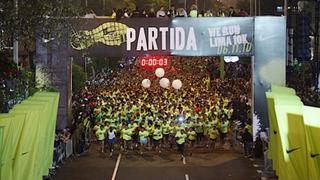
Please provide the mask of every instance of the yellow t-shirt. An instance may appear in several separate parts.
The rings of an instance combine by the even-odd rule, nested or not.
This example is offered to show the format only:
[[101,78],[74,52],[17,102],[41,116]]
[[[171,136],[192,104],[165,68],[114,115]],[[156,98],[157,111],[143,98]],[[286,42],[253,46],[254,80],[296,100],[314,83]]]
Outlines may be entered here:
[[105,139],[106,129],[105,128],[101,129],[101,128],[96,131],[96,135],[99,141],[101,141]]
[[215,140],[213,139],[217,139],[218,135],[218,130],[216,129],[211,128],[210,130],[209,128],[208,134],[210,139]]
[[194,131],[188,131],[187,135],[188,133],[188,139],[193,141],[194,140],[196,139],[196,132]]

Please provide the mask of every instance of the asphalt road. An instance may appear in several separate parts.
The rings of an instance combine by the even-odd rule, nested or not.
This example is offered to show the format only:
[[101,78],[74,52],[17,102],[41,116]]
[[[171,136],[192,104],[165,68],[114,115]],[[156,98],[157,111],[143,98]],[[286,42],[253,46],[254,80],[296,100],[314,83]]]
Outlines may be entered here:
[[[253,167],[253,163],[249,159],[245,158],[239,153],[226,150],[218,150],[212,153],[210,153],[204,149],[196,150],[191,157],[187,156],[184,162],[176,152],[162,152],[161,154],[153,152],[146,153],[142,156],[134,152],[130,152],[127,154],[121,154],[121,158],[117,153],[111,158],[97,152],[97,147],[93,146],[90,150],[89,154],[85,156],[76,159],[70,160],[59,169],[56,176],[55,180],[113,180],[112,177],[114,174],[114,180],[259,180],[260,178],[256,168]],[[115,174],[115,169],[117,170]]]

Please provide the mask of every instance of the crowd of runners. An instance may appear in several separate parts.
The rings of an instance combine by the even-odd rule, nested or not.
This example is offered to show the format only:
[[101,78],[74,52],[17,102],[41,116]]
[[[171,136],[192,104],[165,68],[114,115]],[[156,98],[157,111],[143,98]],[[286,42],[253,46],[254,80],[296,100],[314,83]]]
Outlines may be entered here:
[[[75,96],[74,108],[77,114],[81,114],[80,122],[87,124],[91,121],[92,138],[100,143],[100,152],[109,153],[112,157],[114,150],[123,152],[134,151],[141,154],[151,151],[161,153],[165,151],[178,150],[182,157],[190,155],[198,148],[204,148],[212,152],[218,143],[219,149],[227,146],[235,147],[238,142],[245,143],[245,153],[249,156],[252,146],[251,103],[250,65],[236,63],[226,65],[226,78],[222,81],[215,72],[219,68],[218,59],[213,57],[199,58],[172,57],[170,65],[165,68],[165,77],[171,80],[180,79],[184,85],[179,91],[172,88],[163,89],[159,84],[159,80],[150,69],[141,68],[133,58],[120,65],[120,68],[109,73],[100,73],[93,79],[87,82],[86,87],[79,95]],[[142,88],[141,81],[146,78],[151,79],[152,83],[151,88]],[[238,68],[239,72],[248,71],[245,73],[230,73],[234,68]]]

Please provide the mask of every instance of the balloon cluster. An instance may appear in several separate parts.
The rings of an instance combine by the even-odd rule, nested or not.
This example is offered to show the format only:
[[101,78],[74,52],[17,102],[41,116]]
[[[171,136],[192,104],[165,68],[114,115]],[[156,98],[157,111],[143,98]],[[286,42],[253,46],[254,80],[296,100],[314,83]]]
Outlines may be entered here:
[[[168,78],[164,78],[165,72],[163,68],[157,68],[155,72],[155,75],[159,78],[161,78],[159,82],[160,86],[163,88],[169,88],[170,84],[170,80]],[[181,89],[182,88],[182,84],[181,80],[177,79],[172,82],[172,87],[177,90]],[[147,88],[151,87],[151,81],[148,79],[144,79],[142,82],[142,86],[145,88]]]

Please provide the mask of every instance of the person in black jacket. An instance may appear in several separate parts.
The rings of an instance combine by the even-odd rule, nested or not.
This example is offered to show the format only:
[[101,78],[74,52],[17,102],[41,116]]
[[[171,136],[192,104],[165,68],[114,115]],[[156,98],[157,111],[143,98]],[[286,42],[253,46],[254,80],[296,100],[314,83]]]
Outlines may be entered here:
[[244,144],[244,149],[245,157],[250,157],[252,152],[253,139],[252,135],[246,127],[245,130],[242,136],[242,140]]
[[233,7],[232,6],[229,8],[229,12],[228,16],[231,17],[236,17],[237,15]]

